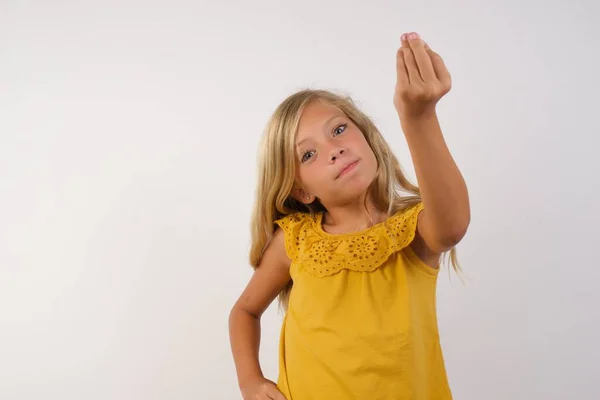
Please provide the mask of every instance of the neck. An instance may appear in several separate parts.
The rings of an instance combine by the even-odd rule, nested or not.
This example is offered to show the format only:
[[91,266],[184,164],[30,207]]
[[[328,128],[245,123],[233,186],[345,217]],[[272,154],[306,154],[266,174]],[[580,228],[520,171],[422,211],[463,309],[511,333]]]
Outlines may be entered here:
[[331,233],[349,233],[364,230],[382,221],[387,217],[385,213],[377,209],[370,199],[364,196],[355,201],[343,205],[329,206],[324,214],[323,221],[323,229]]

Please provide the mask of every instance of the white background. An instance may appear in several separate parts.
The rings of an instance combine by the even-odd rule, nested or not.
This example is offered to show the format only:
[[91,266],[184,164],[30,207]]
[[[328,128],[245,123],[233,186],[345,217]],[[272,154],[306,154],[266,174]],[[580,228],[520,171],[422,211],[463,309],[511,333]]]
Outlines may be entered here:
[[[600,305],[598,246],[600,218],[598,92],[599,5],[593,1],[360,1],[95,1],[15,1],[0,1],[0,400],[240,399],[228,341],[227,314],[252,273],[247,260],[250,214],[255,191],[257,146],[267,119],[281,99],[304,87],[332,89],[352,95],[387,137],[410,176],[415,178],[410,158],[392,103],[395,80],[395,56],[401,33],[416,30],[443,56],[453,76],[453,89],[438,107],[446,139],[468,183],[472,205],[472,225],[458,252],[469,281],[465,285],[445,271],[439,275],[439,321],[450,382],[456,399],[598,399]],[[264,316],[261,361],[268,378],[277,378],[277,344],[281,319],[274,304]]]

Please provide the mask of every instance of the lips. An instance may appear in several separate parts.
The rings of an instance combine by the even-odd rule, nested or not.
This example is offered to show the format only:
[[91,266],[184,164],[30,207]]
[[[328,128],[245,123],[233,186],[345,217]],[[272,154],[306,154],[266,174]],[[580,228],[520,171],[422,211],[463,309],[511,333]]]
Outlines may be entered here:
[[339,173],[336,178],[337,179],[344,175],[347,171],[351,170],[358,162],[358,160],[352,162],[347,164],[343,167]]

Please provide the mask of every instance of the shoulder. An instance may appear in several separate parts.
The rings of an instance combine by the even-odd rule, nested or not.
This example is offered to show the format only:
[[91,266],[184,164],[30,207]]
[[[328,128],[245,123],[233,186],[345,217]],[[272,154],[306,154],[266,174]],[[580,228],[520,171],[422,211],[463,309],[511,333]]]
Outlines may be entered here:
[[423,202],[419,202],[401,209],[387,219],[386,224],[393,235],[405,237],[409,241],[413,239],[417,232],[417,226],[419,221],[420,213],[424,210],[424,206]]
[[291,261],[286,255],[282,230],[277,229],[265,247],[262,253],[261,258],[250,280],[234,307],[245,311],[256,318],[260,317],[275,298],[289,283],[291,279],[290,270]]
[[289,267],[291,261],[287,254],[285,240],[285,232],[282,228],[277,228],[273,234],[271,239],[265,248],[263,255],[261,259],[261,264],[265,261],[270,262],[276,265]]
[[317,216],[314,214],[310,214],[301,212],[297,212],[282,217],[276,220],[275,223],[282,230],[286,236],[294,236],[298,235],[302,231],[306,231],[309,229],[314,227],[314,223],[317,219]]
[[406,206],[398,210],[392,217],[411,217],[418,216],[418,215],[424,208],[424,204],[421,200],[417,202],[413,203]]
[[440,254],[428,248],[422,238],[419,232],[419,226],[421,223],[424,209],[424,204],[422,201],[398,212],[393,218],[408,229],[407,230],[401,229],[403,233],[409,232],[406,236],[406,242],[408,246],[415,253],[419,259],[427,265],[433,268],[439,268]]
[[392,234],[398,237],[404,237],[404,247],[409,247],[423,263],[433,268],[439,268],[440,254],[432,250],[427,247],[419,233],[420,220],[422,219],[425,204],[421,201],[399,211],[390,218],[392,228]]
[[292,260],[296,260],[299,255],[301,244],[300,242],[303,241],[315,217],[313,215],[305,213],[297,212],[298,213],[293,213],[276,220],[275,224],[281,229],[277,229],[275,234],[282,243],[285,249],[287,256]]
[[301,212],[294,212],[296,213],[289,214],[280,218],[275,221],[275,225],[276,224],[285,231],[286,230],[292,229],[302,225],[309,221],[314,220],[314,216],[310,214]]

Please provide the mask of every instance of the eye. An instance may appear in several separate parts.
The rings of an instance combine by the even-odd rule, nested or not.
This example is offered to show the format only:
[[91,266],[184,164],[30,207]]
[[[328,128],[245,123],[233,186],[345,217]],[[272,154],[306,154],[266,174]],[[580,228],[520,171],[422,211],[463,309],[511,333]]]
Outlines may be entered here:
[[308,151],[304,153],[303,153],[301,157],[301,162],[303,163],[307,161],[311,158],[314,153],[314,151]]
[[[338,126],[334,129],[334,135],[336,136],[344,132],[347,126],[347,124],[343,124]],[[341,128],[341,132],[340,130]]]

